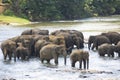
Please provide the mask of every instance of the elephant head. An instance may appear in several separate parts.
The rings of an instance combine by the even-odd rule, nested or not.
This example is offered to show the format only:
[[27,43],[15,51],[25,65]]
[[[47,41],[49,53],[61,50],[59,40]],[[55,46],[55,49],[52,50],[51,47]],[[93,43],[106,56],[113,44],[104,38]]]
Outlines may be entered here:
[[73,35],[72,39],[73,37],[73,41],[74,45],[78,46],[77,47],[77,49],[85,48],[84,47],[84,42],[82,38],[75,35]]
[[64,57],[64,63],[66,66],[66,58],[67,54],[66,49],[64,45],[59,45],[55,47],[56,54],[61,55],[65,56]]
[[90,51],[91,45],[94,41],[96,36],[89,36],[88,43],[88,48]]

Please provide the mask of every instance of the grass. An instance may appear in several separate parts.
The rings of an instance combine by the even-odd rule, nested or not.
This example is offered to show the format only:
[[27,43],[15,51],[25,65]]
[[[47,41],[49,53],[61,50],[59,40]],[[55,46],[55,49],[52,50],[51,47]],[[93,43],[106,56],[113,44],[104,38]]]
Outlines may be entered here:
[[30,21],[26,19],[17,17],[15,16],[8,16],[0,15],[0,21],[1,25],[3,23],[15,24],[19,25],[28,24],[30,23]]

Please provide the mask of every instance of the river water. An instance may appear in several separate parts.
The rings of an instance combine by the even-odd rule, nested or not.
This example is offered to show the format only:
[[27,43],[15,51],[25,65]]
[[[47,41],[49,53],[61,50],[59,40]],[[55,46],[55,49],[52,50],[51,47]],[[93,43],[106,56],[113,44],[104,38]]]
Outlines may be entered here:
[[[57,66],[54,65],[54,61],[52,60],[50,65],[48,64],[42,64],[39,59],[35,58],[33,58],[28,61],[20,61],[14,62],[13,60],[11,61],[4,62],[3,57],[3,55],[0,48],[0,80],[120,80],[120,58],[116,57],[112,58],[108,57],[99,57],[97,51],[94,52],[90,50],[90,51],[88,50],[87,45],[86,43],[85,46],[84,50],[85,50],[89,51],[90,57],[90,63],[89,61],[90,66],[89,70],[79,70],[79,65],[78,61],[76,64],[76,68],[71,68],[71,66],[69,56],[67,58],[67,65],[65,66],[63,62],[63,57],[60,57],[59,60],[59,65]],[[11,38],[20,35],[22,31],[29,29],[36,28],[42,29],[46,29],[50,31],[50,33],[53,31],[63,29],[77,30],[83,32],[85,39],[86,42],[88,38],[91,35],[96,35],[101,33],[102,32],[113,31],[120,32],[120,18],[119,20],[116,16],[115,18],[90,18],[82,20],[66,21],[58,21],[48,22],[34,23],[30,25],[17,26],[9,25],[0,25],[0,43],[5,40],[9,38]]]

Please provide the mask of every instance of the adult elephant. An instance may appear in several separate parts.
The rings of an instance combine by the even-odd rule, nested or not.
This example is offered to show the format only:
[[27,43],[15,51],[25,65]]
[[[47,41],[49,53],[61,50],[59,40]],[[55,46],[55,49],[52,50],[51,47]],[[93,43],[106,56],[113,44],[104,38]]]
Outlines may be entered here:
[[110,56],[114,57],[114,49],[115,47],[111,44],[105,43],[101,45],[98,47],[98,54],[101,56],[105,56],[106,53],[110,58]]
[[88,68],[87,69],[89,68],[89,55],[88,51],[80,50],[75,50],[70,54],[71,66],[74,67],[75,67],[75,64],[78,60],[80,65],[79,68],[82,69],[82,61],[84,65],[84,69]]
[[49,31],[47,30],[34,29],[29,29],[31,30],[26,30],[21,33],[21,35],[49,35]]
[[38,40],[35,44],[35,49],[34,47],[35,51],[35,57],[39,57],[39,52],[43,46],[50,44],[52,42],[49,42],[45,40]]
[[29,52],[28,48],[25,48],[22,43],[17,43],[18,47],[16,48],[15,59],[14,59],[16,62],[16,56],[18,59],[21,58],[21,60],[28,60],[29,58],[30,53]]
[[84,36],[82,32],[75,30],[64,30],[60,29],[62,30],[57,30],[51,33],[51,35],[57,35],[63,33],[75,34],[79,37],[81,37],[84,41]]
[[45,61],[43,60],[47,60],[48,64],[52,58],[53,59],[54,59],[55,64],[58,65],[58,59],[59,55],[64,55],[64,63],[66,66],[66,58],[67,54],[65,48],[65,46],[61,45],[51,44],[49,44],[45,46],[40,50],[40,58],[42,63]]
[[108,33],[104,33],[100,34],[103,35],[109,38],[109,39],[111,43],[111,44],[115,44],[116,45],[120,40],[120,34],[117,32],[106,32]]
[[77,37],[79,37],[84,40],[84,36],[82,32],[75,30],[68,30],[70,34],[76,34]]
[[68,33],[65,32],[64,34],[64,32],[57,35],[58,36],[64,36],[65,44],[66,50],[69,55],[71,53],[73,48],[74,48],[74,45],[73,36]]
[[9,59],[10,61],[12,57],[15,53],[16,47],[16,42],[13,41],[8,39],[8,40],[3,41],[1,44],[1,49],[3,53],[4,58],[5,62],[8,55]]
[[97,51],[98,50],[98,46],[99,46],[104,43],[110,43],[110,40],[105,36],[100,35],[96,36],[96,37],[93,43],[92,49],[93,51],[95,47]]

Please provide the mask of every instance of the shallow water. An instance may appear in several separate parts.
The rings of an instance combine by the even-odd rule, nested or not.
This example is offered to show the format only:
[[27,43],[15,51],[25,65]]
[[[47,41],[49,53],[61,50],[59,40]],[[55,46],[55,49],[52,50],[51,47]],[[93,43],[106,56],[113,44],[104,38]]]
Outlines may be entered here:
[[[99,57],[98,53],[97,52],[89,51],[90,57],[90,66],[89,70],[79,70],[79,63],[76,63],[76,68],[71,68],[71,66],[69,56],[67,58],[67,64],[65,67],[64,62],[64,61],[62,57],[59,58],[59,65],[57,66],[56,67],[53,60],[52,60],[50,65],[48,64],[41,64],[40,60],[35,58],[33,58],[28,61],[20,61],[14,62],[13,60],[10,62],[4,62],[3,57],[1,50],[0,51],[0,80],[6,79],[7,80],[15,80],[13,79],[20,80],[120,80],[120,58],[117,57],[113,58],[103,57]],[[102,32],[111,31],[115,31],[120,32],[120,25],[116,23],[120,22],[119,21],[118,19],[117,22],[111,22],[112,20],[111,18],[111,21],[94,21],[94,19],[91,23],[91,21],[69,21],[65,22],[65,21],[56,22],[51,22],[39,23],[31,25],[17,26],[8,25],[10,26],[2,25],[0,25],[0,43],[5,40],[12,37],[20,35],[23,30],[34,28],[47,29],[51,32],[55,30],[64,29],[73,29],[77,30],[82,31],[85,37],[86,42],[88,38],[91,35],[96,35],[101,33]],[[88,52],[87,44],[85,44],[85,46],[84,50],[87,50]]]

